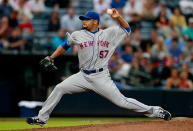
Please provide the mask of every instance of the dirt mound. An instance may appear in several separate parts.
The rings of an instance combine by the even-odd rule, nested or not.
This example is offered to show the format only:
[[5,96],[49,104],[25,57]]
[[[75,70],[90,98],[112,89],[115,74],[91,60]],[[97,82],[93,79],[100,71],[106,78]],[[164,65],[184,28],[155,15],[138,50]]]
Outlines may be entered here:
[[24,131],[193,131],[193,118],[176,118],[169,121],[157,120],[151,121],[133,122],[128,122],[111,124],[101,125],[80,126],[74,127],[66,127],[48,128],[35,129],[27,130]]

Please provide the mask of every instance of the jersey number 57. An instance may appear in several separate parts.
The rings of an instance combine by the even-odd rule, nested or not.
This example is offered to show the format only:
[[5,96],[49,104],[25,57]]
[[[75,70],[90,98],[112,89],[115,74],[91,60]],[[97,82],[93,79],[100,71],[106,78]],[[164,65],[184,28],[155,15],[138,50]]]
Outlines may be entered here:
[[109,50],[101,50],[99,56],[101,58],[106,58],[109,52]]

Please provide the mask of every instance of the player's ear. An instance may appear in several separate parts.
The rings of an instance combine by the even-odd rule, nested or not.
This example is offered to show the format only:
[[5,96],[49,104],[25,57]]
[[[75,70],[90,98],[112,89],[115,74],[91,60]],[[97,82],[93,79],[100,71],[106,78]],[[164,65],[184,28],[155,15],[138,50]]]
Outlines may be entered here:
[[98,20],[94,20],[94,24],[97,25],[98,24]]

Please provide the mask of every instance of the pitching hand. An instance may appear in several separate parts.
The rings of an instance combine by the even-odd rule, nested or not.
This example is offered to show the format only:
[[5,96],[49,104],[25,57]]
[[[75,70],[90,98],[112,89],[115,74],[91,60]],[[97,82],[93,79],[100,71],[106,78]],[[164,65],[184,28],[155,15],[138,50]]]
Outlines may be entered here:
[[111,15],[112,18],[116,19],[120,17],[120,15],[118,11],[114,8],[112,9],[113,13]]

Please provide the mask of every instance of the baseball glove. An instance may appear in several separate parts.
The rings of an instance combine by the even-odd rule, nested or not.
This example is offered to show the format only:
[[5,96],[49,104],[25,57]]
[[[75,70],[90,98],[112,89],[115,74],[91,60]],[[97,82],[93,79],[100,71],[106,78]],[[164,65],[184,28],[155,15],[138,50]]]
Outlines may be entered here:
[[46,57],[40,61],[40,65],[43,70],[50,72],[54,71],[58,69],[54,64],[54,60],[49,56]]

